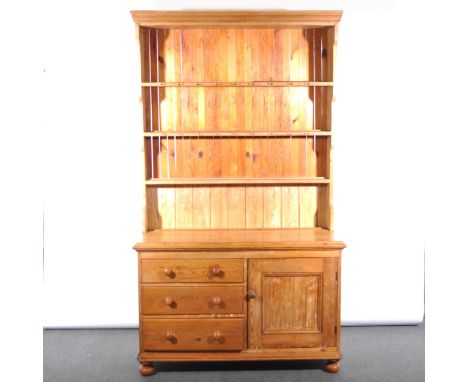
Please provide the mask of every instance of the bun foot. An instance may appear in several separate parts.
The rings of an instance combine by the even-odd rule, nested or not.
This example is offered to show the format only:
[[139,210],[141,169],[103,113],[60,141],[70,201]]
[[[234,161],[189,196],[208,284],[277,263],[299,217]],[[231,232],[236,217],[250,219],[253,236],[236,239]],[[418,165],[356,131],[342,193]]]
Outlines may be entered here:
[[323,370],[329,373],[338,373],[340,369],[340,364],[339,366],[338,360],[330,360],[325,366],[324,364]]
[[151,362],[140,362],[141,364],[139,371],[142,376],[148,376],[152,375],[156,373],[156,368],[153,366],[152,366]]

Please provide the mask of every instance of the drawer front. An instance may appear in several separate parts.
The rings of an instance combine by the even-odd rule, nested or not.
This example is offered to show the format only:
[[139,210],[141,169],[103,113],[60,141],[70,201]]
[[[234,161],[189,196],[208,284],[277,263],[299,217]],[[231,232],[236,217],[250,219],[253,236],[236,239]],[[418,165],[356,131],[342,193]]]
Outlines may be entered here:
[[206,314],[229,313],[243,313],[244,302],[243,297],[243,285],[230,286],[222,285],[214,286],[210,285],[202,286],[143,286],[141,292],[142,314]]
[[143,283],[152,282],[170,283],[171,282],[243,282],[244,272],[243,266],[244,262],[243,259],[153,259],[143,259],[141,262],[141,280]]
[[244,345],[243,336],[243,318],[230,318],[228,319],[142,319],[141,330],[142,348],[146,351],[191,350],[214,350],[218,351],[227,350],[242,350]]

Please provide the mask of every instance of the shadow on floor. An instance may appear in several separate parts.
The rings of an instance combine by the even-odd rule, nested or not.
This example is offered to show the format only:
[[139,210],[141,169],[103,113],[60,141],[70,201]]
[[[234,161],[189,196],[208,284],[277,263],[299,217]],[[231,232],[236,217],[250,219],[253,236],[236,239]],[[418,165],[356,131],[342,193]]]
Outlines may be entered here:
[[230,361],[228,362],[155,362],[153,364],[158,372],[185,372],[194,371],[198,372],[203,371],[251,371],[274,370],[304,370],[321,369],[326,362],[324,361],[257,361],[253,362],[247,361]]

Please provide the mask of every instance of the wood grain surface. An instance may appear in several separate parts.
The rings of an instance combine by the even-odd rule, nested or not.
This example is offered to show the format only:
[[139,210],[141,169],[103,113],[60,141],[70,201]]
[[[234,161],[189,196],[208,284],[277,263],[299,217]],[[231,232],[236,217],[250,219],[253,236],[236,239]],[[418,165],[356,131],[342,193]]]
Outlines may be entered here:
[[250,250],[287,249],[297,250],[304,249],[324,250],[339,249],[345,248],[345,243],[333,239],[333,233],[327,230],[318,228],[310,229],[228,229],[206,230],[157,230],[144,234],[143,240],[133,247],[138,251],[175,250],[180,249],[189,250],[212,249],[235,249]]
[[243,339],[244,323],[243,318],[210,319],[145,319],[142,320],[142,349],[147,350],[214,350],[218,351],[229,350],[241,350],[244,345]]
[[328,258],[322,258],[302,259],[249,259],[248,278],[249,290],[255,294],[255,298],[249,299],[249,348],[300,348],[330,346],[336,346],[336,339],[335,326],[337,322],[336,308],[337,304],[337,287],[336,276],[338,271],[336,259]]
[[341,19],[342,11],[334,10],[294,11],[183,11],[166,11],[144,10],[133,10],[131,13],[135,23],[142,26],[157,27],[207,27],[205,28],[238,26],[241,27],[266,27],[270,26],[281,27],[311,27],[331,25],[336,25]]
[[338,26],[342,11],[132,11],[140,51],[144,178],[144,236],[133,248],[138,252],[140,312],[140,374],[154,374],[153,361],[173,361],[317,359],[327,360],[326,371],[337,372],[342,354],[340,350],[340,307],[341,253],[346,244],[333,238],[332,104],[334,99],[334,71]]
[[239,314],[243,313],[244,298],[243,285],[208,285],[186,286],[152,286],[144,285],[141,291],[142,312],[144,315],[161,314],[224,314],[235,313]]
[[198,282],[227,283],[226,282],[243,282],[243,259],[198,259],[188,260],[174,259],[156,260],[144,259],[141,265],[142,283],[166,283],[189,282],[193,283]]

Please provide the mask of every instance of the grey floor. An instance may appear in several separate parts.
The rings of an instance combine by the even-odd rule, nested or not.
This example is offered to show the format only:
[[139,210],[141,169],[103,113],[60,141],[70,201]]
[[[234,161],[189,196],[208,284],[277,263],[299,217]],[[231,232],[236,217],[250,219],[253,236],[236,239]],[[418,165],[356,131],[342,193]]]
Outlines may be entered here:
[[139,365],[136,360],[138,349],[138,331],[133,329],[120,330],[44,330],[44,382],[104,381],[121,382],[144,381],[148,382],[209,381],[246,381],[250,382],[263,381],[273,382],[280,381],[334,382],[339,381],[374,382],[424,382],[424,325],[416,326],[356,327],[342,327],[342,349],[344,354],[340,374],[329,374],[320,370],[322,362],[301,361],[263,362],[157,363],[158,374],[148,377],[141,377],[137,370]]

